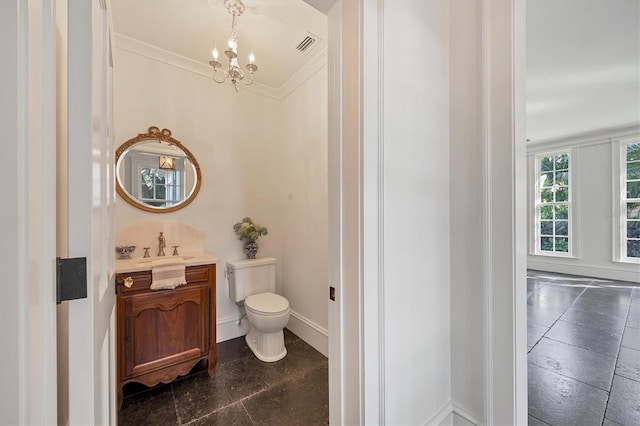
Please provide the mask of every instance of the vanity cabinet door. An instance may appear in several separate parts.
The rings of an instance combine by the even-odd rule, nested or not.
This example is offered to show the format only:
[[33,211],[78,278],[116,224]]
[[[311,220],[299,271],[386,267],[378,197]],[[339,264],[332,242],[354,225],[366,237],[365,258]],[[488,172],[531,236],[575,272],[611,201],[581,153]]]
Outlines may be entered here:
[[179,376],[187,374],[200,360],[206,359],[208,363],[207,371],[210,376],[214,376],[216,363],[215,296],[216,264],[188,266],[185,272],[187,284],[172,290],[150,290],[152,275],[150,270],[128,273],[119,273],[116,277],[117,287],[118,373],[119,389],[128,382],[138,382],[148,386],[154,386],[160,382],[169,383]]
[[[162,381],[166,382],[174,379],[177,374],[186,374],[192,365],[189,361],[207,354],[209,350],[209,326],[210,316],[209,287],[205,284],[191,284],[174,290],[155,291],[141,294],[123,295],[121,299],[124,319],[123,329],[124,369],[123,379],[134,377],[139,381],[150,386]],[[168,366],[179,365],[184,362],[185,371],[167,371],[165,376],[160,370]]]

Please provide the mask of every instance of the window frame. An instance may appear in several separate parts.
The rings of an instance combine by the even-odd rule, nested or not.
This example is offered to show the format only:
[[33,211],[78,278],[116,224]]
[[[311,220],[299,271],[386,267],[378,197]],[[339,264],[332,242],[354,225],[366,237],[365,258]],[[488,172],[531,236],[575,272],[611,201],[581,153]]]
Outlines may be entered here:
[[614,261],[633,264],[640,264],[640,257],[627,257],[627,240],[629,239],[627,235],[627,202],[640,202],[640,197],[631,199],[627,198],[627,145],[640,144],[640,135],[635,137],[627,138],[617,141],[613,144],[614,152],[612,156],[613,161],[612,170],[614,175],[612,180],[617,186],[614,190],[614,206],[613,211],[617,213],[611,216],[614,218],[613,225],[614,245],[613,250]]
[[[564,258],[578,258],[577,222],[578,223],[577,213],[575,208],[576,192],[577,151],[573,148],[559,149],[539,152],[532,154],[531,169],[531,182],[534,184],[529,187],[531,194],[531,207],[530,212],[532,212],[531,228],[530,251],[530,255]],[[566,201],[559,202],[545,203],[544,204],[553,206],[564,204],[568,205],[567,220],[567,234],[568,252],[542,250],[541,237],[542,237],[541,228],[541,207],[544,205],[541,201],[542,185],[541,178],[542,173],[541,168],[542,159],[546,157],[554,157],[563,154],[568,154],[568,182],[567,187],[568,193]],[[555,245],[555,237],[557,237],[554,226],[554,232],[552,237]],[[551,221],[554,225],[557,221],[555,218]],[[553,171],[553,173],[556,173],[555,165]]]

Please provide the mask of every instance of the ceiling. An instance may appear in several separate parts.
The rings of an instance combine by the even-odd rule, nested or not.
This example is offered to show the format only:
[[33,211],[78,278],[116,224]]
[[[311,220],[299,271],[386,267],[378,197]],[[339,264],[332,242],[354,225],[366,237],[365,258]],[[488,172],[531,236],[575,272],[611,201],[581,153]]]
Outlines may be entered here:
[[[249,52],[255,53],[255,63],[259,68],[255,75],[255,81],[276,90],[282,86],[325,48],[327,43],[327,18],[323,13],[301,0],[243,0],[247,10],[238,18],[238,54],[242,68],[248,62]],[[211,60],[211,52],[214,46],[218,48],[224,67],[226,58],[223,54],[231,31],[231,16],[224,7],[223,0],[111,0],[114,31],[120,34],[205,64]],[[319,39],[308,51],[302,53],[294,48],[309,33]],[[324,1],[315,1],[322,6]]]
[[555,138],[591,130],[602,129],[640,121],[640,0],[536,0],[527,2],[527,138],[533,141]]
[[[533,142],[640,121],[640,0],[536,0],[527,2],[527,138]],[[254,52],[259,69],[255,80],[277,91],[327,46],[327,17],[315,8],[325,11],[332,4],[330,0],[245,0],[246,12],[238,18],[239,56],[243,66],[250,51]],[[223,0],[111,0],[115,32],[205,64],[211,59],[211,50],[215,45],[222,54],[231,30],[231,16],[224,7]],[[318,43],[304,54],[294,48],[309,32],[318,38]]]

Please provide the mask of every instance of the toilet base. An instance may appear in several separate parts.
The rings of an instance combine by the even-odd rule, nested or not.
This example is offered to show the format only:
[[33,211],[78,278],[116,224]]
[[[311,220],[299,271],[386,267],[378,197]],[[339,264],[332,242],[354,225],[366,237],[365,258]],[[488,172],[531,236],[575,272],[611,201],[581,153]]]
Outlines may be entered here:
[[272,333],[264,333],[258,332],[252,327],[250,327],[250,332],[245,337],[247,344],[257,358],[264,362],[274,362],[282,359],[287,355],[287,351],[284,345],[284,336],[282,330]]

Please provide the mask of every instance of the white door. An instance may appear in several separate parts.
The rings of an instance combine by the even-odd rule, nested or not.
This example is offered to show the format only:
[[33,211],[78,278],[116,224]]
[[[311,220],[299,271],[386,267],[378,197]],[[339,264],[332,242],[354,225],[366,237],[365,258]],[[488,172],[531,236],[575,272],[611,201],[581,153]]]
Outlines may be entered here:
[[87,257],[87,299],[69,301],[69,423],[73,425],[107,425],[116,423],[114,325],[115,305],[113,221],[114,199],[113,177],[112,86],[110,43],[110,10],[105,0],[68,0],[68,257]]

